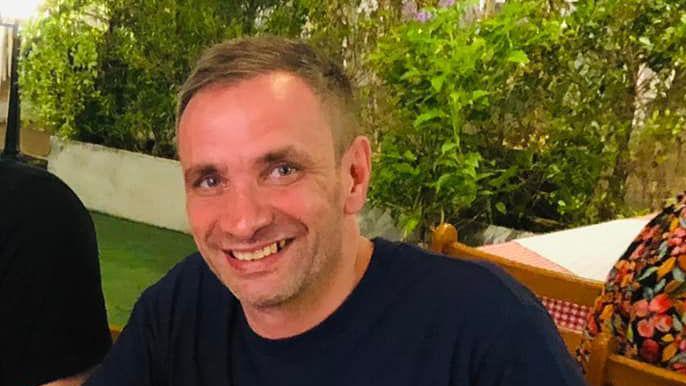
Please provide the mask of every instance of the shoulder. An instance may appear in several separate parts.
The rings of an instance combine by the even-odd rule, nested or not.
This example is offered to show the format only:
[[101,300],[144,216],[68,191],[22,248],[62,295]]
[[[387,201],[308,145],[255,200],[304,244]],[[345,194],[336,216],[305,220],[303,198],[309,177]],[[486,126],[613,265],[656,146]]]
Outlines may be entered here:
[[5,182],[4,189],[9,195],[26,196],[43,195],[47,200],[51,200],[51,196],[56,196],[57,200],[66,198],[79,201],[74,193],[60,178],[46,170],[29,165],[13,162],[6,163],[0,163],[0,174]]
[[14,221],[19,221],[22,217],[30,219],[31,226],[38,226],[42,223],[51,226],[67,221],[71,224],[76,222],[91,223],[90,218],[84,205],[71,188],[58,177],[48,171],[28,165],[15,162],[2,162],[0,166],[0,180],[4,181],[0,189],[0,205],[9,209],[9,213],[15,212],[18,218]]
[[412,311],[441,316],[441,323],[454,326],[461,326],[477,335],[492,336],[493,332],[513,323],[518,323],[522,320],[540,320],[544,323],[552,323],[548,313],[535,296],[525,287],[511,277],[502,269],[486,262],[458,259],[430,252],[409,244],[375,240],[375,246],[379,246],[378,252],[375,256],[384,273],[384,284],[392,288],[389,292],[397,295]]
[[[59,178],[45,170],[17,162],[3,161],[0,165],[0,225],[0,256],[5,263],[4,269],[12,269],[14,273],[23,270],[30,273],[31,277],[47,286],[55,280],[65,277],[75,277],[86,275],[85,283],[96,278],[99,282],[98,251],[94,225],[89,212],[73,191]],[[76,285],[81,281],[72,281],[71,284]],[[60,288],[68,288],[62,282]]]
[[[567,384],[581,384],[577,369],[567,352],[548,313],[531,291],[515,280],[499,267],[485,262],[452,258],[427,251],[411,245],[385,242],[381,248],[383,252],[380,258],[398,280],[393,284],[395,292],[402,293],[402,304],[411,303],[410,310],[405,309],[404,314],[409,315],[421,325],[430,326],[431,331],[440,331],[442,342],[449,342],[451,355],[456,358],[470,358],[471,367],[465,370],[469,374],[486,373],[496,378],[506,373],[512,377],[512,384],[538,384],[537,379],[546,384],[565,384],[558,381],[564,379]],[[454,371],[464,369],[465,364],[456,362]],[[437,343],[437,349],[443,343]]]
[[431,290],[438,294],[447,295],[452,299],[467,300],[471,298],[485,299],[491,297],[499,298],[506,302],[513,302],[524,305],[538,305],[531,292],[498,266],[482,261],[455,258],[435,253],[409,244],[376,239],[375,247],[379,246],[379,254],[374,256],[380,259],[392,276],[406,283],[411,283]]

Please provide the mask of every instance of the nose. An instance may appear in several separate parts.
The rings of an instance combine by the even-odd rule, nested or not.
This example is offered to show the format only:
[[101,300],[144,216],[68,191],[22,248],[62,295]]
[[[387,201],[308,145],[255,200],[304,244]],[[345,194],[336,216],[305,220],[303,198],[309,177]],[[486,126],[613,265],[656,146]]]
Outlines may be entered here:
[[234,187],[226,191],[224,195],[222,213],[218,222],[219,229],[226,235],[241,240],[251,240],[260,230],[273,222],[273,214],[263,194],[260,193],[258,188],[253,186]]

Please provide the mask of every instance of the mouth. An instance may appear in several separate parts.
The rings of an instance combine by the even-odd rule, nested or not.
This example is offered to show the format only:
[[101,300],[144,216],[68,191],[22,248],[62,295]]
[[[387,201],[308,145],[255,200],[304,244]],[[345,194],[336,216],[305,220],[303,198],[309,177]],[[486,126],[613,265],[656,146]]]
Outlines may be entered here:
[[225,250],[225,253],[235,259],[242,261],[255,261],[260,260],[280,252],[291,243],[293,239],[282,239],[257,249],[251,250]]

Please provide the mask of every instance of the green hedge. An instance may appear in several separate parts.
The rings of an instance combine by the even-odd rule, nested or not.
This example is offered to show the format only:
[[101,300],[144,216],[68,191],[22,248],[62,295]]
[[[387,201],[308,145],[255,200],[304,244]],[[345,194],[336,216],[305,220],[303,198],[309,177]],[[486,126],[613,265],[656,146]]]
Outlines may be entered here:
[[[372,200],[375,205],[389,208],[408,233],[418,226],[423,229],[444,219],[465,225],[477,221],[528,229],[545,230],[608,219],[622,214],[626,179],[640,152],[650,157],[654,150],[670,146],[684,125],[686,86],[686,3],[679,0],[579,0],[573,8],[564,1],[510,0],[495,15],[473,21],[470,4],[426,10],[417,21],[398,26],[379,46],[372,60],[373,68],[390,88],[401,119],[382,136],[381,151],[377,153]],[[637,80],[647,65],[656,73],[652,80],[637,88]],[[637,105],[647,118],[637,121]]]
[[[174,158],[174,95],[202,48],[234,36],[265,33],[304,37],[342,63],[359,87],[361,123],[375,140],[375,174],[370,196],[373,205],[389,209],[406,231],[426,228],[443,219],[463,225],[486,222],[532,230],[545,230],[611,218],[622,213],[626,177],[637,162],[656,162],[683,128],[685,88],[686,4],[678,0],[579,0],[572,9],[566,1],[510,0],[494,15],[481,18],[470,1],[331,0],[247,1],[205,0],[47,0],[47,11],[22,30],[21,92],[39,126],[65,137]],[[645,83],[636,82],[648,67],[653,73]]]
[[37,124],[62,136],[167,157],[174,157],[173,145],[175,94],[201,50],[216,42],[257,31],[256,21],[259,12],[280,2],[273,1],[178,0],[49,0],[45,7],[49,10],[22,30],[23,52],[20,75],[22,96],[38,119]]

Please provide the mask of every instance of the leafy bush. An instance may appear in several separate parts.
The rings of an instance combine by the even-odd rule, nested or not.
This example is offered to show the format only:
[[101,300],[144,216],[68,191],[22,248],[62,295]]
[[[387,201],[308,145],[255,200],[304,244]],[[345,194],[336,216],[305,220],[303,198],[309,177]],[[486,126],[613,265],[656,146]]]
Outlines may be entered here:
[[426,228],[442,219],[465,225],[480,221],[533,230],[545,230],[611,218],[624,212],[623,199],[627,177],[639,162],[660,163],[672,139],[679,136],[684,125],[686,86],[686,3],[676,0],[580,0],[572,6],[565,1],[509,0],[497,13],[483,18],[470,2],[374,0],[251,0],[47,0],[45,13],[22,30],[23,56],[20,67],[22,97],[32,108],[38,125],[66,137],[168,157],[174,157],[174,95],[201,49],[226,38],[263,32],[303,37],[341,62],[360,88],[362,126],[376,139],[374,178],[370,196],[373,205],[389,209],[406,231]]
[[[394,94],[401,124],[386,131],[376,161],[376,174],[371,193],[373,204],[391,209],[407,232],[420,225],[423,229],[443,219],[464,224],[477,220],[528,229],[541,230],[611,218],[621,212],[625,180],[631,167],[632,137],[646,126],[661,132],[679,131],[683,126],[684,75],[683,38],[686,5],[676,0],[646,1],[578,1],[574,10],[566,2],[508,1],[496,15],[469,22],[468,4],[442,9],[429,9],[423,20],[399,26],[381,43],[371,63]],[[654,79],[661,96],[648,100],[636,87],[642,66],[648,66],[658,72]],[[651,111],[650,124],[635,122],[638,101],[643,111]],[[664,103],[675,105],[671,110],[662,110]]]
[[[24,41],[21,68],[21,88],[24,99],[33,109],[36,125],[65,137],[167,157],[174,157],[174,100],[177,88],[183,81],[200,50],[216,42],[236,36],[265,33],[308,38],[312,44],[340,61],[361,87],[363,125],[368,128],[383,126],[385,116],[376,76],[366,65],[365,60],[378,38],[399,21],[400,3],[396,1],[335,0],[322,3],[318,0],[197,0],[48,0],[44,6],[45,12],[22,30]],[[87,59],[87,65],[73,60],[74,54]]]
[[23,30],[24,41],[20,80],[23,97],[33,108],[41,126],[66,137],[173,158],[175,93],[201,50],[216,42],[256,31],[255,21],[260,10],[275,5],[278,1],[172,0],[50,0],[45,4],[46,11]]
[[27,116],[37,116],[41,124],[66,137],[72,136],[78,131],[77,119],[84,112],[90,100],[97,100],[102,96],[96,86],[96,81],[99,75],[98,59],[99,51],[106,29],[97,13],[102,10],[97,8],[97,2],[53,1],[49,3],[52,10],[51,17],[46,17],[35,21],[21,30],[23,58],[19,64],[20,89],[25,106],[30,107]]

